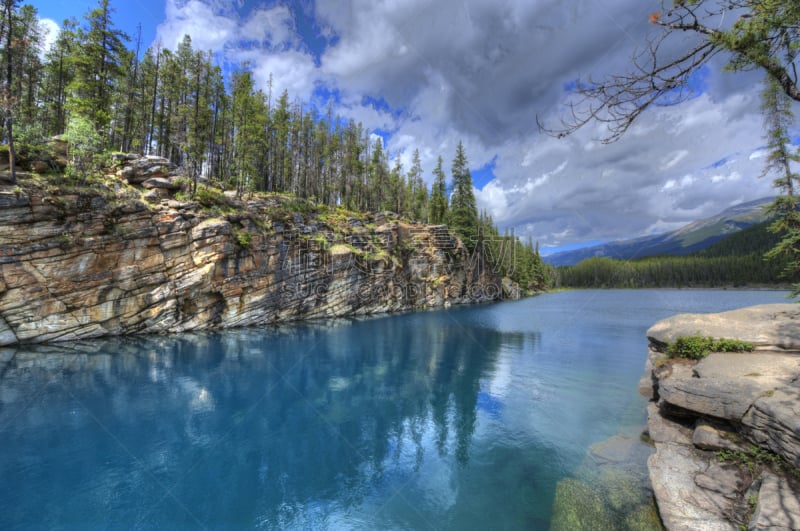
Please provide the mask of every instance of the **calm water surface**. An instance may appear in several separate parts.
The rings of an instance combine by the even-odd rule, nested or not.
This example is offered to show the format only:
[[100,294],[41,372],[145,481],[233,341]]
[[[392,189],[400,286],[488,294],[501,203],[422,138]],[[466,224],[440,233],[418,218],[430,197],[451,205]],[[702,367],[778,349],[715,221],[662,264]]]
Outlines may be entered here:
[[548,529],[556,483],[578,467],[590,445],[621,432],[639,433],[644,420],[644,402],[635,391],[646,357],[645,330],[656,321],[675,313],[720,311],[758,303],[785,302],[783,292],[642,290],[561,292],[515,302],[370,319],[187,336],[125,339],[0,351],[0,529]]

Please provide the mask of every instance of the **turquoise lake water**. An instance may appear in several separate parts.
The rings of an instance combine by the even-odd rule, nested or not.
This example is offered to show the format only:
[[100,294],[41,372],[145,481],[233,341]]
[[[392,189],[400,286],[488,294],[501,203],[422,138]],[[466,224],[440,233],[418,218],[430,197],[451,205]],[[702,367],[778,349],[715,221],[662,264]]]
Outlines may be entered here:
[[121,339],[0,350],[0,529],[549,529],[557,481],[570,476],[585,458],[588,447],[621,432],[639,434],[645,421],[645,401],[636,394],[646,357],[646,328],[675,313],[718,311],[767,302],[786,302],[784,292],[756,291],[623,290],[560,292],[513,302],[356,320],[346,320],[195,335]]

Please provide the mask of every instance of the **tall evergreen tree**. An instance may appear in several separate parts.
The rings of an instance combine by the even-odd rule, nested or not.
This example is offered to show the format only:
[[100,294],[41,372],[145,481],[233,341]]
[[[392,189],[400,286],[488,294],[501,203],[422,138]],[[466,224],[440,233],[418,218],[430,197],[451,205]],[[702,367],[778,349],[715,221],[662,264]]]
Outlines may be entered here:
[[449,222],[452,228],[459,234],[470,249],[474,248],[477,243],[479,235],[479,219],[470,170],[462,142],[459,142],[452,165],[452,182],[453,190],[450,202]]
[[285,191],[289,188],[291,169],[291,155],[289,151],[289,145],[291,125],[291,114],[289,106],[289,98],[288,91],[285,89],[278,99],[277,106],[272,116],[272,121],[274,128],[274,140],[272,144],[274,152],[274,160],[273,171],[275,182],[275,190]]
[[433,172],[434,178],[430,199],[430,222],[434,224],[441,224],[446,222],[448,213],[447,189],[446,182],[446,177],[443,168],[443,161],[440,155],[437,160],[437,165]]
[[232,152],[235,164],[234,178],[238,195],[255,190],[258,174],[258,167],[261,152],[265,149],[265,139],[263,135],[266,110],[264,94],[260,91],[255,91],[251,73],[246,70],[234,74],[232,85]]
[[67,88],[74,78],[74,71],[72,67],[73,51],[76,41],[77,20],[73,18],[64,21],[59,32],[46,55],[43,73],[42,88],[40,92],[41,98],[42,114],[40,118],[46,134],[51,135],[65,133],[67,119],[66,112]]
[[[800,181],[800,177],[791,166],[800,162],[800,157],[796,149],[790,149],[791,142],[788,131],[794,120],[789,98],[774,78],[767,77],[762,95],[762,107],[767,135],[767,148],[769,152],[763,175],[776,175],[774,183],[781,193],[770,206],[770,212],[775,215],[775,221],[769,226],[772,232],[781,235],[781,239],[774,248],[765,255],[769,258],[789,257],[785,273],[790,280],[796,282],[800,279],[800,201],[797,194],[797,186]],[[793,295],[800,295],[800,283],[797,283]]]
[[412,166],[408,174],[408,180],[409,194],[412,202],[411,209],[412,218],[419,221],[428,222],[428,196],[427,189],[422,178],[423,172],[420,159],[419,150],[415,149],[412,156]]
[[381,139],[377,138],[373,146],[369,166],[369,171],[367,187],[370,198],[367,208],[374,211],[384,208],[384,200],[386,196],[386,185],[388,177],[387,161],[385,156]]
[[402,162],[398,156],[388,176],[387,183],[387,194],[384,200],[384,204],[383,209],[393,211],[402,216],[406,211],[408,203],[405,196],[406,194],[404,183],[402,168]]
[[14,29],[12,43],[15,59],[12,63],[14,83],[13,91],[15,100],[16,113],[16,120],[29,128],[41,126],[36,121],[38,111],[37,98],[40,87],[43,67],[40,57],[42,50],[43,34],[36,9],[30,5],[22,5],[13,18]]
[[40,88],[41,63],[40,58],[41,32],[35,8],[28,5],[18,7],[19,0],[3,0],[1,5],[2,11],[0,15],[0,46],[2,46],[2,86],[0,90],[0,98],[3,109],[3,123],[8,146],[10,167],[13,178],[16,160],[15,139],[15,122],[21,122],[28,131],[40,127],[37,120],[38,106],[37,96]]
[[3,10],[0,28],[0,42],[5,38],[3,59],[5,64],[5,81],[2,94],[2,101],[4,113],[4,123],[9,155],[9,165],[12,181],[16,178],[15,170],[16,160],[14,141],[13,124],[15,101],[13,86],[13,66],[15,55],[15,17],[18,0],[3,0]]
[[124,43],[129,37],[120,30],[116,29],[111,17],[114,11],[107,0],[98,0],[98,6],[85,14],[86,26],[79,33],[79,52],[74,56],[75,78],[71,84],[68,105],[72,111],[87,117],[99,131],[107,133],[112,115],[112,96],[119,87],[124,72],[123,64],[127,49]]

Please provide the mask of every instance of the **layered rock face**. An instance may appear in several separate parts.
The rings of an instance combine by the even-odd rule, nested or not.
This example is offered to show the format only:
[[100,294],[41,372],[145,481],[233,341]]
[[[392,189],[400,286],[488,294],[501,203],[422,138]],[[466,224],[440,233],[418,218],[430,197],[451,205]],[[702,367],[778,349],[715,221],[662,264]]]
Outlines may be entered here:
[[[710,315],[679,315],[658,323],[648,331],[650,346],[645,376],[640,383],[640,391],[651,399],[648,412],[648,429],[657,451],[648,460],[650,476],[661,516],[666,528],[672,530],[800,529],[800,304],[772,304]],[[739,339],[752,342],[757,348],[753,353],[713,353],[696,363],[668,359],[663,348],[679,336],[689,336],[699,334],[720,338]]]
[[147,197],[156,204],[145,204],[129,190],[123,201],[118,194],[61,191],[57,194],[45,192],[41,186],[0,186],[0,345],[28,342],[60,341],[112,335],[173,332],[256,325],[300,319],[369,314],[492,300],[504,297],[502,280],[483,266],[446,227],[410,224],[380,216],[354,218],[340,212],[305,214],[293,212],[290,199],[278,197],[245,203],[222,195],[213,208],[203,208],[197,203]]

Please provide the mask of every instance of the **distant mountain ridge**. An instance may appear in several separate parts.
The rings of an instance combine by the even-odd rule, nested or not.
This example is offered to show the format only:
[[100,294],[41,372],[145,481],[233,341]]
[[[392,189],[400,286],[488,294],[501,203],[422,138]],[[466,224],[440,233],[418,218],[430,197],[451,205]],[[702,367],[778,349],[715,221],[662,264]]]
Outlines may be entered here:
[[566,251],[543,257],[545,261],[555,266],[565,266],[574,265],[588,258],[599,256],[625,260],[663,254],[672,255],[686,255],[701,251],[732,234],[767,220],[763,207],[772,202],[773,197],[766,197],[731,207],[712,217],[692,222],[674,231],[663,234],[613,242],[571,251]]

